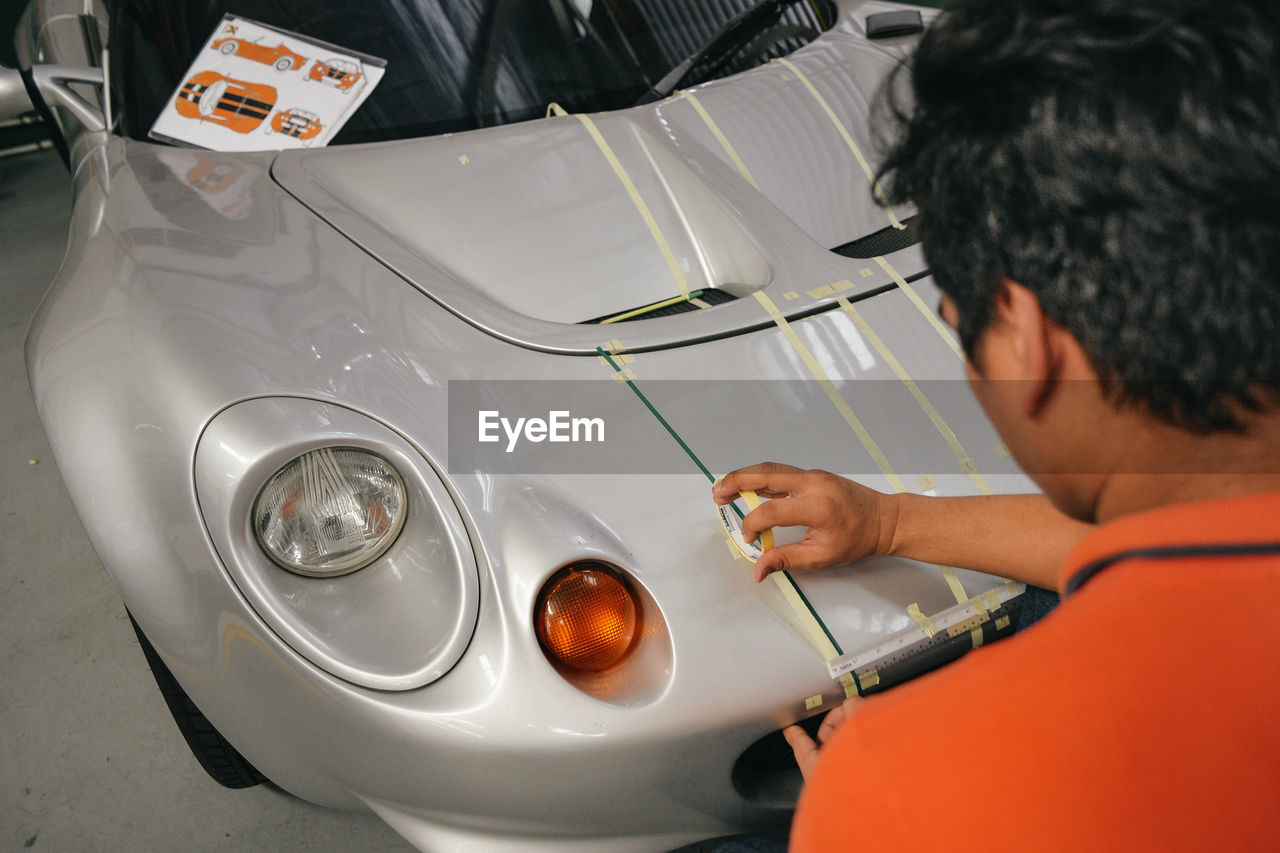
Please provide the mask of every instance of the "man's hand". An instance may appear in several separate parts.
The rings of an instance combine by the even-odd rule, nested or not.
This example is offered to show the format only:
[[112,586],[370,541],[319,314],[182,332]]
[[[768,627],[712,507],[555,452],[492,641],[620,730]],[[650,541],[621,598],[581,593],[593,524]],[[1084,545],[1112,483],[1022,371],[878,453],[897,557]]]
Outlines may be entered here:
[[803,776],[808,778],[819,757],[821,744],[825,744],[839,726],[851,716],[857,704],[862,701],[861,697],[854,696],[847,699],[840,705],[830,711],[819,728],[816,741],[799,725],[788,726],[783,731],[784,737],[792,748]]
[[754,490],[761,498],[770,498],[746,516],[742,524],[744,541],[752,542],[765,530],[778,526],[803,526],[807,529],[801,542],[778,546],[764,553],[755,566],[754,577],[759,582],[776,570],[810,569],[847,564],[867,556],[890,553],[899,512],[893,498],[826,471],[801,469],[777,463],[763,463],[731,472],[721,479],[712,490],[716,504],[728,504],[743,490]]

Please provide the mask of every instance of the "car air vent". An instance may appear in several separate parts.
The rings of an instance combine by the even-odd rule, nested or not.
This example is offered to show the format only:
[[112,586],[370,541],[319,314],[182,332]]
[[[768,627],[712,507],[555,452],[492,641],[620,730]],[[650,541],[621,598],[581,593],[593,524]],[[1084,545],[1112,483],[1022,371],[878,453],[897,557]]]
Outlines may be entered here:
[[737,297],[721,289],[708,288],[691,292],[688,299],[678,296],[655,303],[609,314],[582,322],[586,324],[599,324],[625,322],[663,317],[693,311],[702,310],[706,307],[712,307],[735,300]]
[[836,253],[846,257],[863,259],[884,256],[917,244],[920,240],[917,217],[911,217],[903,222],[904,228],[900,229],[888,226],[878,231],[832,249]]

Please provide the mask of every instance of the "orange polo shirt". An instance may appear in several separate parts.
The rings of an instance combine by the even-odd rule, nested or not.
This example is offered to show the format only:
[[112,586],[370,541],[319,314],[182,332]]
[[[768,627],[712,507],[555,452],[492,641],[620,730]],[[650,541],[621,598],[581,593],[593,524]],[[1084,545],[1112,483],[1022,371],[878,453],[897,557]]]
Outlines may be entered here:
[[1105,524],[1074,547],[1059,576],[1060,591],[1089,566],[1105,566],[1075,590],[1045,619],[1013,638],[975,651],[954,664],[868,701],[831,739],[801,797],[791,839],[791,851],[1015,851],[1280,850],[1280,492],[1166,506]]

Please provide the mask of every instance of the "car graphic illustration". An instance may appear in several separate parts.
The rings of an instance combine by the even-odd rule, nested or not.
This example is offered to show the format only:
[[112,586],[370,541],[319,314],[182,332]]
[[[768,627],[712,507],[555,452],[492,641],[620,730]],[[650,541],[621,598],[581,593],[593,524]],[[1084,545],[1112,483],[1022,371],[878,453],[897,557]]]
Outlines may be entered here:
[[232,79],[213,71],[202,71],[189,78],[181,89],[175,104],[178,113],[185,117],[216,122],[238,133],[251,133],[268,117],[276,102],[277,90],[271,86]]
[[279,72],[299,68],[306,62],[306,58],[292,51],[282,43],[273,47],[269,47],[241,39],[232,37],[218,40],[211,45],[212,49],[216,50],[225,55],[237,55],[245,59],[272,66]]
[[345,92],[349,92],[362,76],[361,66],[356,62],[344,59],[333,58],[322,61],[318,59],[313,63],[308,73],[307,79],[324,83]]
[[270,124],[271,129],[303,141],[310,140],[319,134],[323,128],[318,115],[308,111],[296,108],[291,108],[279,111],[273,115]]

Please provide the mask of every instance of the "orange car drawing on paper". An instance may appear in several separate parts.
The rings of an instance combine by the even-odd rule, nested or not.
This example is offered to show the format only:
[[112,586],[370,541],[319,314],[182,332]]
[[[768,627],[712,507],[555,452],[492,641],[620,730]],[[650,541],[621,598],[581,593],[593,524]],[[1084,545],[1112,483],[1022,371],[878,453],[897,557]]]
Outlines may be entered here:
[[306,58],[292,51],[281,43],[274,47],[269,47],[241,39],[232,37],[215,41],[210,47],[226,55],[237,55],[245,59],[273,66],[276,70],[285,71],[299,67],[306,62]]
[[175,103],[177,112],[184,117],[215,122],[235,132],[247,134],[259,127],[274,107],[278,91],[272,86],[236,80],[212,71],[203,71],[196,74],[183,84]]
[[270,125],[274,131],[288,135],[302,141],[310,140],[319,134],[323,128],[318,115],[298,108],[291,108],[277,112],[272,118]]
[[336,58],[332,58],[323,61],[317,60],[313,63],[309,71],[307,79],[317,81],[334,87],[348,94],[352,88],[362,78],[361,67],[358,63],[348,60]]

